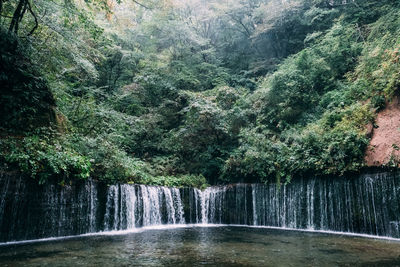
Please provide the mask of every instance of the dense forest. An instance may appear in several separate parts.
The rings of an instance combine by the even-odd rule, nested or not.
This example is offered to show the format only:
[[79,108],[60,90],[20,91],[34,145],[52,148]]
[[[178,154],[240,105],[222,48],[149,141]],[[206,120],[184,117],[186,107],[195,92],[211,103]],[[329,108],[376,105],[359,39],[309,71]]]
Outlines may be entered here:
[[[269,182],[287,183],[296,177],[308,175],[342,175],[348,172],[359,172],[365,165],[364,157],[371,137],[369,128],[374,127],[377,114],[397,96],[400,85],[400,2],[395,0],[163,0],[0,0],[0,159],[3,170],[23,172],[43,184],[51,178],[62,184],[90,177],[110,183],[120,182],[175,186],[196,186],[236,182]],[[394,155],[386,165],[393,168],[399,164]]]

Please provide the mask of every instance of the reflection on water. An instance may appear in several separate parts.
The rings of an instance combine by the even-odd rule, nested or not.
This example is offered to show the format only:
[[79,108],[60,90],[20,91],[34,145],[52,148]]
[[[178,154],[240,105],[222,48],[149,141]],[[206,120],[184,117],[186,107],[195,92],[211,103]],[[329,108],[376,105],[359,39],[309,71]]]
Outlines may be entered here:
[[172,266],[198,266],[202,265],[221,266],[388,266],[400,266],[400,242],[396,241],[369,239],[364,238],[325,234],[242,227],[194,227],[159,230],[152,230],[122,235],[87,236],[54,241],[4,246],[0,246],[0,266],[7,266],[158,266],[163,265]]

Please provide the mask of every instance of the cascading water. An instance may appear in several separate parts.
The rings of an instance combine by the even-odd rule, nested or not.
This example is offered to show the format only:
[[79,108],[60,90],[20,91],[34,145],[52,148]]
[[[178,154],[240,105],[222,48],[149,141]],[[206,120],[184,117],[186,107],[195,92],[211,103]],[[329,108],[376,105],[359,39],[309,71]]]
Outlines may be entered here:
[[140,185],[141,186],[123,184],[125,185],[113,185],[108,188],[106,206],[104,218],[104,230],[121,230],[132,229],[136,227],[145,226],[167,224],[179,224],[184,223],[183,205],[180,195],[179,190],[175,188],[159,187]]
[[120,184],[108,186],[94,181],[79,182],[71,186],[46,185],[42,186],[21,176],[0,175],[0,242],[58,236],[73,235],[92,232],[131,229],[138,227],[165,224],[234,224],[267,226],[302,229],[324,230],[359,233],[400,238],[400,173],[384,173],[347,178],[315,178],[294,180],[291,184],[279,186],[275,184],[240,184],[212,187],[202,190],[191,188],[172,188],[140,185]]
[[[194,189],[194,200],[190,202],[190,209],[196,210],[196,216],[192,223],[213,224],[239,224],[315,230],[322,230],[361,233],[380,236],[387,236],[400,238],[400,178],[398,174],[382,173],[373,175],[362,175],[356,178],[316,179],[300,179],[279,187],[275,184],[240,184],[208,188],[203,191]],[[197,210],[199,205],[201,209],[200,219]]]
[[175,214],[174,221],[174,223],[184,224],[185,223],[183,206],[181,197],[179,189],[175,188],[172,188],[172,196]]

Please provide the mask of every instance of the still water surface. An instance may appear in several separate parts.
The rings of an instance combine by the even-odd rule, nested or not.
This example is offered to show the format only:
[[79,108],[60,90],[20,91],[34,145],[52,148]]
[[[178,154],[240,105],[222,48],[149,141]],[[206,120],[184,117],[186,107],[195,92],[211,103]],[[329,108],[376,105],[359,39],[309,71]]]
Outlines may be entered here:
[[396,241],[307,232],[289,231],[273,229],[241,227],[185,227],[171,229],[142,231],[121,235],[99,235],[78,237],[51,241],[8,245],[0,247],[0,266],[205,266],[337,266],[400,266],[400,242]]

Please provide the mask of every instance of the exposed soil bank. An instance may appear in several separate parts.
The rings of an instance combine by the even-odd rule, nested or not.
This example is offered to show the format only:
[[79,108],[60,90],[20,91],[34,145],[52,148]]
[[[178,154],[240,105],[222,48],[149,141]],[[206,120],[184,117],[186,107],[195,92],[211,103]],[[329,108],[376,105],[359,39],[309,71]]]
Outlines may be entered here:
[[378,113],[376,120],[376,124],[377,128],[373,129],[371,140],[366,152],[365,161],[367,166],[379,166],[386,165],[390,162],[399,162],[400,156],[400,105],[398,97],[395,97],[391,103],[388,103],[385,109]]

